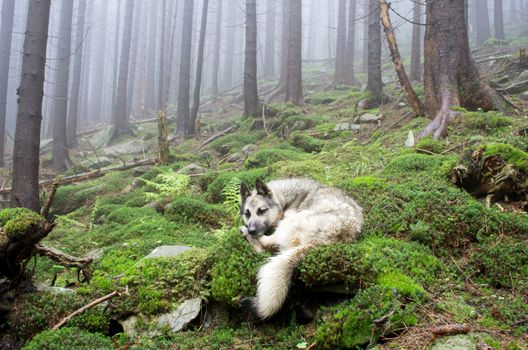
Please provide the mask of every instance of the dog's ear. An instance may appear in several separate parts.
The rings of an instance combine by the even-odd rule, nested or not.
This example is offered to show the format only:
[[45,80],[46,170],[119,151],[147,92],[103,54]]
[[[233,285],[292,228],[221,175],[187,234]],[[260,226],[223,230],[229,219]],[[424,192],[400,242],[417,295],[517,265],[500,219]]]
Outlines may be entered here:
[[272,195],[270,190],[265,183],[260,180],[257,180],[256,183],[257,194],[258,194],[265,197],[271,197],[271,195]]
[[251,195],[251,192],[249,188],[245,183],[241,183],[240,190],[241,199],[242,203]]

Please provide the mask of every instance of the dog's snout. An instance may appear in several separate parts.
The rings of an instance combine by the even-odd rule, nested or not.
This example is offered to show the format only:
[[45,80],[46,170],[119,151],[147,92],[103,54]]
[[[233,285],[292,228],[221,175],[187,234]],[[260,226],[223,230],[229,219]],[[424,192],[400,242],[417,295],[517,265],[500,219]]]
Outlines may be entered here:
[[257,232],[256,228],[252,227],[251,227],[248,229],[248,233],[251,235],[256,235]]

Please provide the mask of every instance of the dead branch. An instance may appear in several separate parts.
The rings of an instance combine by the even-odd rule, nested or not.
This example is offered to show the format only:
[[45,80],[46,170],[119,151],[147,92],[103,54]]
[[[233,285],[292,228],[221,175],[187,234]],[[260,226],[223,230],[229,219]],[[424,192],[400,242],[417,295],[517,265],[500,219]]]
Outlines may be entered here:
[[203,150],[204,147],[212,142],[217,139],[221,137],[234,130],[236,128],[233,126],[230,127],[212,136],[200,144],[197,150],[199,151]]
[[46,218],[49,214],[50,209],[53,203],[58,187],[59,187],[58,180],[56,180],[53,184],[51,190],[44,206],[41,211],[41,215]]
[[465,334],[469,333],[471,329],[468,325],[456,324],[445,324],[447,325],[443,325],[430,328],[430,332],[435,336],[443,336],[450,335]]
[[65,324],[71,319],[76,316],[89,309],[94,307],[103,302],[111,299],[117,296],[120,296],[120,293],[117,291],[113,291],[113,292],[107,295],[95,300],[88,304],[82,307],[71,314],[64,318],[51,329],[56,330],[60,328]]
[[267,136],[269,136],[269,132],[267,128],[266,115],[266,104],[263,103],[262,106],[262,116],[263,126]]
[[63,266],[71,268],[75,268],[84,269],[88,267],[93,261],[93,257],[84,257],[80,258],[69,255],[57,249],[51,247],[47,247],[40,245],[36,245],[36,253],[41,256],[49,258]]

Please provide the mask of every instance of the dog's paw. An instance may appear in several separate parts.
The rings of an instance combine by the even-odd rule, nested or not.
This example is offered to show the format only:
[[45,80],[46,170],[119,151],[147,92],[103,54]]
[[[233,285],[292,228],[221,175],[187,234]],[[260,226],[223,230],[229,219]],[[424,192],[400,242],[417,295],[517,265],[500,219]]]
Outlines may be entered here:
[[241,226],[240,228],[239,226],[239,230],[242,235],[242,236],[247,237],[249,235],[248,230],[249,229],[245,226]]

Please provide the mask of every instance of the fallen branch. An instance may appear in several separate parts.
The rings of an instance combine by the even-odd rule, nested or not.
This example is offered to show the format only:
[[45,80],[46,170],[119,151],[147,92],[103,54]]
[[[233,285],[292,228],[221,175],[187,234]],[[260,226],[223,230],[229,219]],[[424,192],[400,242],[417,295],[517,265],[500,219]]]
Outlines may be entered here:
[[85,257],[81,258],[72,256],[65,253],[61,251],[51,247],[46,247],[41,245],[37,245],[35,251],[38,255],[49,258],[63,266],[71,268],[76,268],[83,269],[88,267],[93,261],[93,257]]
[[41,211],[41,215],[46,218],[48,215],[53,202],[59,185],[57,181],[56,180],[53,184],[52,188],[44,206]]
[[[148,165],[156,165],[156,159],[147,159],[142,161],[127,165],[98,170],[92,172],[66,177],[64,177],[59,180],[54,179],[42,181],[39,184],[39,188],[47,187],[54,184],[56,181],[59,186],[72,184],[101,177],[111,172],[128,170],[136,167]],[[12,188],[0,189],[0,195],[5,194],[11,194]]]
[[200,144],[197,150],[199,151],[203,150],[204,147],[212,142],[217,139],[221,137],[234,130],[236,128],[233,126],[230,127],[212,136]]
[[483,63],[496,60],[508,58],[513,58],[513,55],[505,55],[501,56],[494,56],[479,60],[476,61],[476,63]]
[[107,295],[95,300],[88,304],[82,307],[71,314],[64,318],[51,329],[56,330],[60,328],[65,324],[71,319],[76,316],[89,309],[94,307],[103,302],[111,299],[121,294],[117,291],[113,291],[113,292]]

